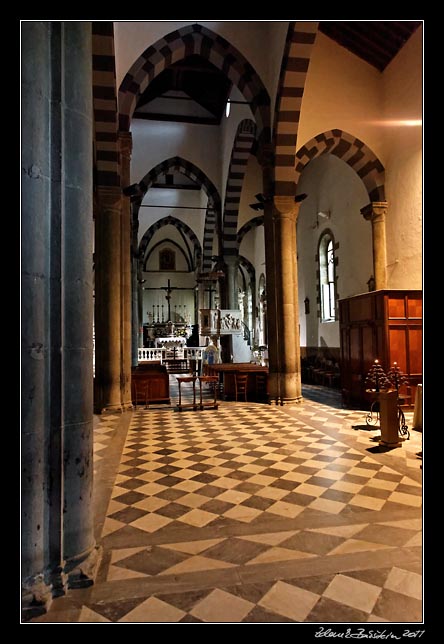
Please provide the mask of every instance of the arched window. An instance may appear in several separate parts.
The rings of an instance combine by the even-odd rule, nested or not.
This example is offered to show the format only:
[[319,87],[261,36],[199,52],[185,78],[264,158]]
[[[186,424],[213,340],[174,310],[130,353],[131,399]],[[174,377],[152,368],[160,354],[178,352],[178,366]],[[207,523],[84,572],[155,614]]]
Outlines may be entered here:
[[319,260],[319,279],[321,310],[321,322],[330,322],[336,320],[336,309],[335,305],[336,295],[336,276],[335,245],[334,239],[331,232],[324,232],[320,239],[318,256]]

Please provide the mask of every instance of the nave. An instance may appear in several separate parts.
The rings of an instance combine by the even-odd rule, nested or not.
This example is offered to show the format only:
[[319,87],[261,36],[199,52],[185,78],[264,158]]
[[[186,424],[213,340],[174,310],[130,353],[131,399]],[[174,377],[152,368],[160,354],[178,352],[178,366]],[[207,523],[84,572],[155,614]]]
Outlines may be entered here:
[[[394,623],[417,623],[422,621],[422,433],[412,430],[400,448],[380,452],[378,445],[379,429],[365,426],[366,411],[342,409],[337,393],[327,388],[303,385],[304,402],[298,405],[279,407],[264,404],[221,401],[218,410],[176,412],[177,392],[175,377],[170,375],[172,403],[120,414],[103,414],[94,418],[95,500],[95,532],[102,556],[96,584],[88,588],[68,591],[67,595],[54,600],[48,613],[30,621],[45,623],[188,623]],[[412,413],[406,413],[407,425],[412,426]]]

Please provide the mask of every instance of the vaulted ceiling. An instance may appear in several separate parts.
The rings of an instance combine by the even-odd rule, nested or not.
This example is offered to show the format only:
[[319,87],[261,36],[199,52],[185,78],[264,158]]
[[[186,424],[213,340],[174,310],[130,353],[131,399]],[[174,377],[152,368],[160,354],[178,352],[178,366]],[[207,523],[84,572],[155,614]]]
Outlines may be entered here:
[[[200,56],[193,54],[171,65],[156,77],[138,99],[134,117],[140,119],[184,122],[215,125],[220,124],[228,99],[233,88],[229,79],[212,64]],[[320,21],[319,31],[382,72],[393,59],[414,32],[423,22],[416,21]]]

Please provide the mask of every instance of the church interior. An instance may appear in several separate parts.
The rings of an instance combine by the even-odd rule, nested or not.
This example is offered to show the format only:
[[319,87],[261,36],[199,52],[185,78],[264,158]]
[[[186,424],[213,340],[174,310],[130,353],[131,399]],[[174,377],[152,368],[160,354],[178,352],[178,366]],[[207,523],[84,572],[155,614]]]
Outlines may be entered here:
[[304,623],[384,627],[410,623],[417,634],[423,621],[422,398],[423,21],[21,21],[21,578],[20,623]]

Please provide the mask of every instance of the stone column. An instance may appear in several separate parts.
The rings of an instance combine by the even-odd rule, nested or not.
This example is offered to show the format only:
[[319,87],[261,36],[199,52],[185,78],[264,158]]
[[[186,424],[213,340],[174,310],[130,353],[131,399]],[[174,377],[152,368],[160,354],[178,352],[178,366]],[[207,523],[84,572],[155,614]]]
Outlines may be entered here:
[[92,331],[93,320],[92,221],[92,71],[91,22],[26,22],[22,26],[22,246],[22,527],[23,615],[27,618],[45,611],[52,597],[63,594],[68,585],[90,585],[93,579],[98,555],[94,543],[92,506]]
[[224,258],[227,267],[226,284],[226,304],[228,309],[239,309],[238,281],[239,261],[238,255],[231,255]]
[[386,246],[386,229],[385,222],[388,206],[387,202],[372,202],[360,210],[366,220],[371,221],[372,227],[373,257],[375,284],[375,290],[379,290],[387,288],[387,269]]
[[[131,265],[131,209],[130,198],[122,193],[121,240],[121,383],[122,409],[132,409],[131,388],[131,346],[132,326],[131,322],[132,314],[132,292]],[[130,185],[130,168],[132,145],[132,133],[120,131],[118,137],[121,163],[120,168],[122,188]]]
[[138,252],[138,234],[139,224],[137,207],[132,203],[131,224],[131,270],[132,292],[132,358],[131,363],[133,367],[138,366],[138,350],[139,346],[143,346],[143,341],[141,345],[139,336],[141,323],[139,319],[139,303],[140,295],[139,290],[140,284]]
[[63,554],[69,587],[81,587],[93,584],[98,560],[98,551],[95,546],[92,505],[93,479],[93,381],[92,358],[93,304],[93,205],[92,158],[93,136],[92,93],[92,51],[91,22],[65,22],[63,26],[62,53],[64,65],[62,105],[62,165],[64,181],[62,203],[62,287],[63,309],[62,373],[63,391]]
[[270,362],[270,398],[280,405],[302,401],[301,388],[298,297],[296,224],[300,206],[292,196],[275,196],[272,203],[266,206],[265,219],[267,293],[269,358]]
[[122,411],[121,396],[121,242],[121,189],[117,187],[99,187],[98,192],[98,210],[95,222],[95,344],[96,349],[95,362],[95,386],[94,409],[99,414],[107,410]]
[[[51,107],[51,26],[48,22],[26,21],[21,24],[22,45],[21,72],[22,140],[21,233],[21,441],[22,478],[21,483],[21,542],[22,605],[25,617],[43,613],[51,600],[51,588],[44,573],[47,562],[48,535],[45,529],[48,512],[46,454],[48,447],[48,429],[50,422],[48,382],[50,375],[50,334],[48,325],[50,284],[50,216],[49,209],[51,186],[50,164],[51,160],[49,147]],[[53,392],[59,399],[60,406],[60,392]],[[60,465],[57,474],[60,478]]]

